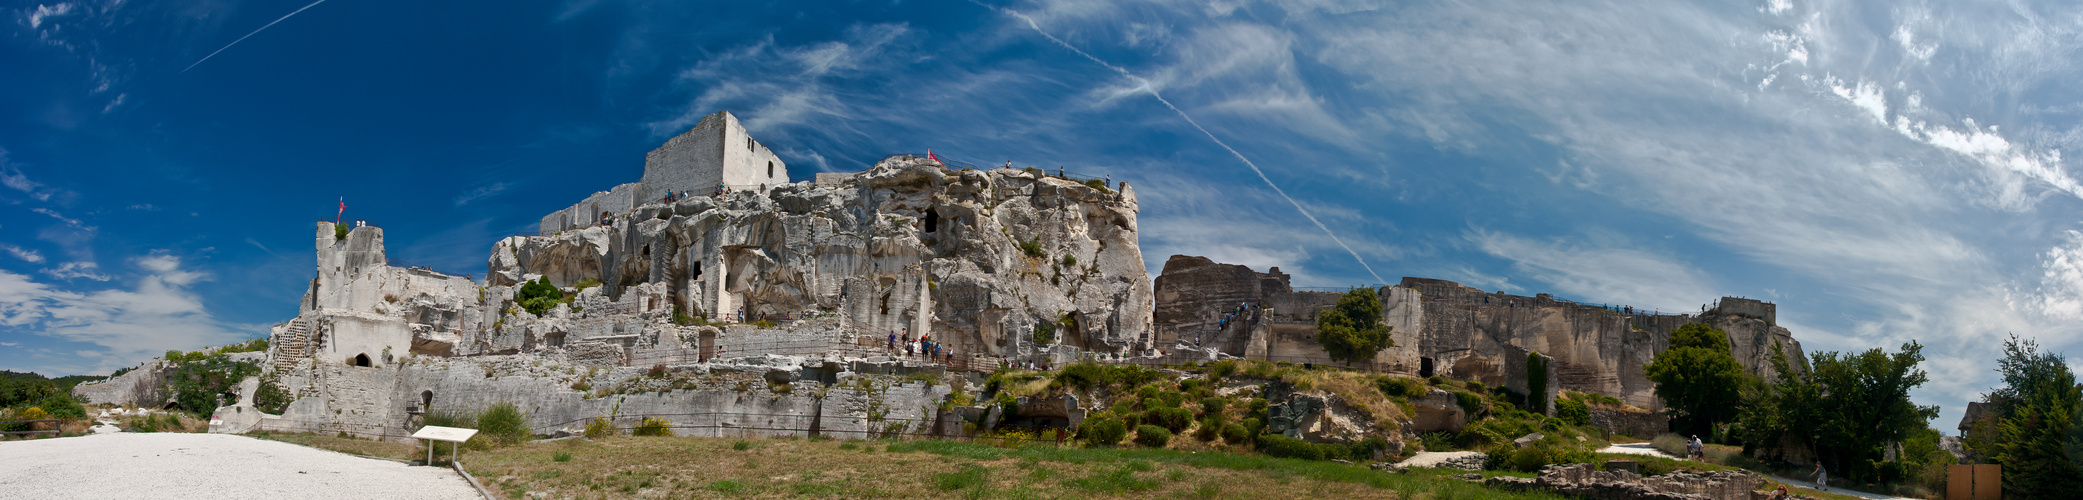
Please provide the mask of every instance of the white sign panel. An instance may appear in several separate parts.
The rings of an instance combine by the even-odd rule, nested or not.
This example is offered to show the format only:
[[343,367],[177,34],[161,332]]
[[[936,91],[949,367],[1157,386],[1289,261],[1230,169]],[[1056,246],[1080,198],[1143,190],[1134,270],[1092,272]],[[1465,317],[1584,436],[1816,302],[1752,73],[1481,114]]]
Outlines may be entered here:
[[426,439],[459,443],[464,442],[480,431],[474,429],[434,426],[428,425],[414,433],[411,437],[417,439]]

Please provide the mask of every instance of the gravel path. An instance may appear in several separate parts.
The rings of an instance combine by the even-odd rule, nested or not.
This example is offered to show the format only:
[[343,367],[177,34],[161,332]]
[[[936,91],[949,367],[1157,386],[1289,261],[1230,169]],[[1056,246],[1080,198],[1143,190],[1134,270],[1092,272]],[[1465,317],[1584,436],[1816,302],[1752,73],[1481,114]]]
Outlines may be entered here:
[[1470,451],[1462,451],[1458,452],[1421,452],[1395,465],[1399,467],[1410,468],[1427,468],[1438,467],[1447,462],[1463,458],[1479,455],[1482,453]]
[[1649,443],[1637,443],[1633,444],[1616,444],[1597,451],[1600,453],[1629,454],[1652,456],[1677,460],[1679,458],[1668,454],[1656,449]]
[[360,457],[291,444],[232,435],[173,433],[117,433],[0,443],[0,485],[0,498],[333,498],[476,499],[481,496],[452,469],[408,466],[402,463]]

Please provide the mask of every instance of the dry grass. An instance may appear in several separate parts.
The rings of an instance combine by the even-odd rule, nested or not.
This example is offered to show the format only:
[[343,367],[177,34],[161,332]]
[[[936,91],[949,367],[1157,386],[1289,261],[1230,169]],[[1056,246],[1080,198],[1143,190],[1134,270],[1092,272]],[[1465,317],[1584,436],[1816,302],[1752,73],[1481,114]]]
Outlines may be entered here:
[[553,498],[772,498],[797,497],[892,498],[1299,498],[1555,498],[1491,490],[1443,476],[1422,473],[1394,475],[1338,464],[1219,453],[1189,453],[1171,450],[1058,448],[1051,446],[1000,448],[979,444],[932,441],[839,441],[792,439],[658,438],[618,437],[600,441],[572,440],[526,444],[471,454],[463,459],[465,466],[489,488],[509,499],[543,495]]

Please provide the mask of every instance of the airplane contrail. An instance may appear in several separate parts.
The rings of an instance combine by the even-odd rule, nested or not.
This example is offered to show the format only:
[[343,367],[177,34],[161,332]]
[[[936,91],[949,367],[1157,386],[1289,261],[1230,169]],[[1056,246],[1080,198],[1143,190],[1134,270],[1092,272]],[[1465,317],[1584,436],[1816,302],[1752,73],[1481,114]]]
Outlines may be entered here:
[[182,74],[227,49],[260,32],[297,14],[316,6],[327,0],[318,0],[279,18],[267,24],[213,52],[182,70]]
[[1351,247],[1334,233],[1296,200],[1273,182],[1256,164],[1217,137],[1182,110],[1158,93],[1149,81],[1134,74],[1121,67],[1111,64],[1073,46],[1041,29],[1032,18],[1009,8],[996,7],[971,0],[979,5],[1006,13],[1021,19],[1033,30],[1055,43],[1081,56],[1116,72],[1139,84],[1137,89],[1148,93],[1161,103],[1179,115],[1182,119],[1249,167],[1259,178],[1344,249],[1380,283],[1387,282]]

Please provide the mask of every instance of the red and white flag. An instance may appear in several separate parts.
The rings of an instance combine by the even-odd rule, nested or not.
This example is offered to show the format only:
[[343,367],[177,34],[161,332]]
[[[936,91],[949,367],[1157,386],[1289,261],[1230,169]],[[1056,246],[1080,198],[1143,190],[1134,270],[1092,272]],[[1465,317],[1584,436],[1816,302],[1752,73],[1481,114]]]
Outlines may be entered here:
[[940,159],[939,159],[929,148],[928,158],[936,162],[945,163]]
[[341,217],[344,216],[344,210],[345,206],[344,201],[344,196],[340,199],[339,210],[336,216],[336,224],[342,220]]

